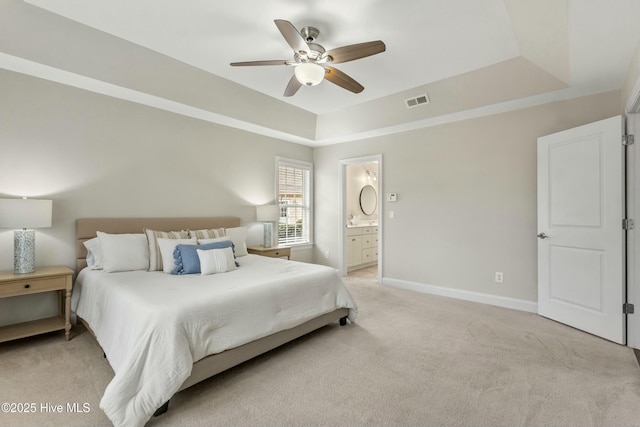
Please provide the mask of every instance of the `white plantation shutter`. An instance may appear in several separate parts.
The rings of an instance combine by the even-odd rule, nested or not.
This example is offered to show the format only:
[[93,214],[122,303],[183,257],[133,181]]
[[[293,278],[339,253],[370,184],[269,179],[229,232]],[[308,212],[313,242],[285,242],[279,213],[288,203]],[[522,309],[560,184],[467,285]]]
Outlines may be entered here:
[[280,206],[280,219],[278,229],[278,243],[285,245],[307,244],[311,242],[312,230],[312,163],[277,157],[276,161],[277,167],[277,199]]

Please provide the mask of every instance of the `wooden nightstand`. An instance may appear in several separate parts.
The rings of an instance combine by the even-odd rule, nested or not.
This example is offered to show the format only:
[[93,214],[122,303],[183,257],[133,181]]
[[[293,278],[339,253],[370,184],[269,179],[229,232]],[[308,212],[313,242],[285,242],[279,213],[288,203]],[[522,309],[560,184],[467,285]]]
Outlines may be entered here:
[[277,246],[266,248],[263,246],[255,246],[253,247],[248,247],[247,249],[248,253],[269,257],[279,258],[282,257],[286,257],[289,261],[291,257],[291,248],[286,246]]
[[34,273],[16,274],[12,271],[0,271],[0,298],[19,296],[44,292],[58,291],[59,308],[57,316],[0,327],[0,342],[7,341],[53,331],[65,329],[65,339],[70,340],[71,323],[70,318],[70,311],[73,271],[66,267],[58,266],[54,267],[40,267]]

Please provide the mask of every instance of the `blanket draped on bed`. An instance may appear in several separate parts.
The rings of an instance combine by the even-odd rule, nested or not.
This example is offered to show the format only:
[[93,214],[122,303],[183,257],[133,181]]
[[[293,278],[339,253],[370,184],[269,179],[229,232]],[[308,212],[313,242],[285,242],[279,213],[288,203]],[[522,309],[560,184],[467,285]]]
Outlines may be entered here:
[[143,426],[157,409],[172,397],[190,375],[193,363],[209,355],[221,352],[280,331],[295,327],[313,318],[340,308],[349,308],[349,319],[355,321],[357,306],[335,269],[323,266],[250,255],[238,259],[240,267],[234,271],[206,276],[197,275],[177,276],[156,272],[138,271],[119,273],[107,273],[85,269],[79,274],[74,291],[77,315],[83,318],[93,330],[115,373],[114,378],[106,389],[100,405],[115,426]]

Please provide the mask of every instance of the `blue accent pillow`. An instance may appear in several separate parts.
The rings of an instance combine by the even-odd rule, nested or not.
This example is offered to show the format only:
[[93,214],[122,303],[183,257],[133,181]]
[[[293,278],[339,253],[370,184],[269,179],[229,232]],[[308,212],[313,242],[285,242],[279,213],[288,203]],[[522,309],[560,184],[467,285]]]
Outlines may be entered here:
[[[175,269],[170,273],[175,275],[194,274],[200,274],[201,270],[199,258],[197,254],[197,249],[205,250],[214,249],[219,249],[231,247],[234,252],[234,260],[235,258],[235,251],[233,243],[229,240],[216,242],[200,245],[195,245],[177,244],[173,254]],[[236,261],[236,267],[240,267]]]

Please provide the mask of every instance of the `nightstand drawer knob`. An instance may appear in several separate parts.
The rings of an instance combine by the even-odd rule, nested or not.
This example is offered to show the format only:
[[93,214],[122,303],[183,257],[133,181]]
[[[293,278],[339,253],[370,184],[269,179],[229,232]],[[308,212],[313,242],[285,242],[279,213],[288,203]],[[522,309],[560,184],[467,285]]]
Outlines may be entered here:
[[24,287],[26,289],[30,288],[31,285],[29,284],[25,284]]
[[275,252],[276,256],[277,255],[281,254],[279,252]]

